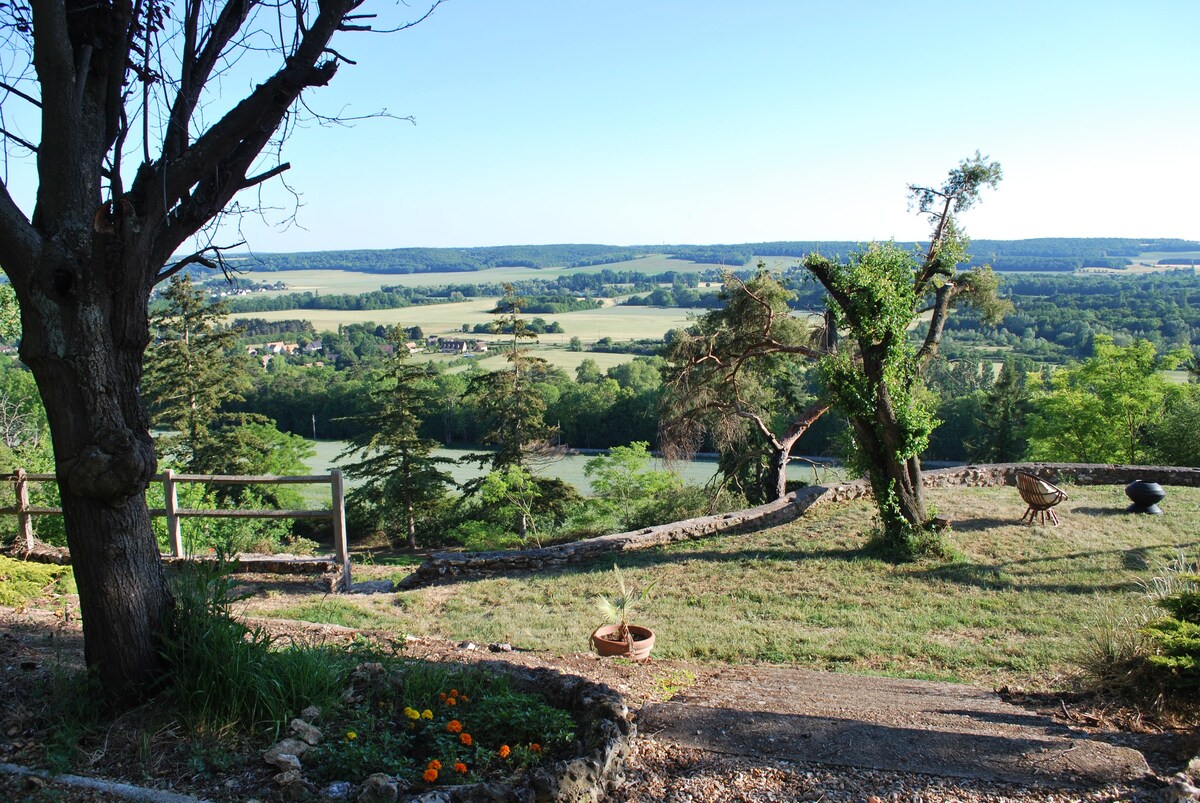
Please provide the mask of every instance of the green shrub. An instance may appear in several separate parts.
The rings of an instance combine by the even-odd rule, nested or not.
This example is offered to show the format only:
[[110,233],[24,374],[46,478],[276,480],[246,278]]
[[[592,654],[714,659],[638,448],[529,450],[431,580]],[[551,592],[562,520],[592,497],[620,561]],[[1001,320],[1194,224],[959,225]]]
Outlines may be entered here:
[[16,560],[0,556],[0,605],[8,607],[19,607],[43,596],[76,593],[73,574],[69,566],[49,565]]

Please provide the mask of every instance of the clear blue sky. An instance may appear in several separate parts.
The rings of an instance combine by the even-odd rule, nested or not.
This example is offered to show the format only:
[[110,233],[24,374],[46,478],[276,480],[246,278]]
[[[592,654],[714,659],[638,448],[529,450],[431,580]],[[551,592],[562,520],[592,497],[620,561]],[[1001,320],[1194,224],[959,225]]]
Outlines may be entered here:
[[[367,120],[349,128],[304,127],[289,142],[287,182],[301,193],[300,226],[281,231],[245,219],[242,230],[256,251],[578,242],[620,244],[705,243],[808,239],[917,239],[926,233],[924,222],[907,211],[906,183],[939,183],[949,168],[978,149],[1003,163],[1006,180],[963,220],[972,237],[1107,236],[1200,238],[1200,3],[1195,0],[1068,0],[949,2],[762,0],[719,2],[704,0],[449,0],[419,27],[393,36],[341,33],[334,47],[360,63],[343,65],[331,86],[310,96],[322,113],[365,114],[383,108],[416,121]],[[286,205],[287,197],[272,191],[268,199]]]

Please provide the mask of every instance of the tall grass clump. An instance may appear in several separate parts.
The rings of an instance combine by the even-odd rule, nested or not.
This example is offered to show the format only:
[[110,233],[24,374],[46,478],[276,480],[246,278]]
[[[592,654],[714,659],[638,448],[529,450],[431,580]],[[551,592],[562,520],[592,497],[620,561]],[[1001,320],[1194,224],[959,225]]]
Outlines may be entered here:
[[1142,630],[1150,640],[1152,651],[1148,658],[1149,663],[1164,674],[1167,685],[1175,690],[1191,694],[1200,691],[1200,558],[1190,559],[1181,551],[1147,587],[1155,605],[1169,614],[1145,625]]
[[217,562],[191,565],[182,570],[175,583],[176,606],[171,628],[164,638],[164,653],[168,666],[164,692],[168,693],[174,714],[195,733],[219,737],[236,732],[277,734],[282,724],[309,705],[325,706],[336,699],[351,668],[348,656],[317,647],[292,645],[278,650],[271,635],[262,627],[249,627],[233,618],[231,607],[235,600],[229,571],[219,555]]
[[1181,552],[1161,567],[1154,576],[1141,583],[1148,605],[1132,609],[1110,603],[1101,609],[1100,621],[1094,629],[1092,642],[1082,655],[1081,665],[1093,691],[1118,695],[1135,704],[1171,718],[1194,719],[1200,708],[1197,704],[1197,693],[1200,689],[1200,561]]

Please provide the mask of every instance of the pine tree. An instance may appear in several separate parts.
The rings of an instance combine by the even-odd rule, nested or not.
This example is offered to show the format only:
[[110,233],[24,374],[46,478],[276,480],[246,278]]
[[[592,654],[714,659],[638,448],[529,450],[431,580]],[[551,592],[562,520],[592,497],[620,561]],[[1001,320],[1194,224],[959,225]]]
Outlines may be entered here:
[[371,393],[372,411],[359,418],[372,424],[365,432],[352,438],[342,457],[359,456],[358,462],[345,466],[349,476],[363,478],[363,484],[351,492],[351,501],[368,503],[382,514],[386,528],[393,531],[399,523],[405,527],[408,548],[416,549],[416,527],[418,514],[442,497],[447,486],[453,484],[452,477],[438,467],[452,461],[432,456],[438,441],[420,436],[419,431],[423,416],[431,412],[438,393],[427,366],[413,364],[398,338],[403,332],[393,330],[397,346],[387,374],[375,377],[375,385]]
[[[206,474],[306,474],[306,458],[312,455],[312,448],[301,437],[280,432],[272,420],[259,414],[230,412],[229,405],[242,401],[251,384],[247,356],[239,350],[240,329],[222,325],[228,306],[225,301],[209,302],[204,291],[185,276],[173,276],[164,294],[164,306],[152,317],[157,339],[147,351],[143,389],[153,428],[161,432],[155,442],[162,456],[184,472]],[[276,507],[298,507],[299,495],[285,486],[266,486],[251,492],[246,485],[209,485],[219,503],[240,502],[249,494],[256,500]]]
[[238,330],[220,325],[228,310],[225,302],[210,303],[202,289],[194,285],[189,276],[173,276],[163,296],[166,305],[150,319],[156,333],[155,341],[147,351],[142,391],[149,410],[152,428],[164,432],[156,440],[159,451],[169,460],[185,471],[219,473],[223,467],[213,462],[223,451],[216,442],[216,431],[222,407],[231,402],[241,401],[251,385],[245,355],[237,354]]
[[[528,473],[531,460],[552,458],[559,453],[551,444],[558,430],[545,422],[546,402],[535,385],[536,379],[549,371],[549,364],[544,360],[530,355],[528,350],[521,348],[521,340],[537,338],[520,314],[526,300],[517,295],[513,286],[505,284],[505,294],[494,309],[496,331],[511,334],[511,348],[507,355],[508,369],[478,375],[471,380],[468,390],[480,413],[488,423],[482,442],[496,447],[496,452],[464,456],[464,460],[490,464],[492,472],[504,472],[517,467]],[[535,477],[536,492],[529,505],[531,510],[557,505],[558,498],[567,495],[569,486],[559,481]],[[514,514],[514,530],[521,539],[526,538],[530,523],[528,513],[523,510]],[[479,488],[477,483],[468,490]]]

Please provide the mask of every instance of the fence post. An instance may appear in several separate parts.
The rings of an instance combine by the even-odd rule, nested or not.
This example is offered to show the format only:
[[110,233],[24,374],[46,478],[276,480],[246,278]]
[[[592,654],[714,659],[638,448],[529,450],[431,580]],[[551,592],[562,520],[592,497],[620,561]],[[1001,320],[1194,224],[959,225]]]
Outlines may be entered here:
[[330,473],[332,500],[332,507],[333,533],[335,556],[341,566],[342,572],[342,591],[348,593],[351,589],[351,572],[347,541],[345,508],[343,474],[340,469],[334,468]]
[[184,557],[181,529],[181,523],[178,511],[177,487],[172,469],[166,469],[163,473],[164,497],[167,533],[172,555],[176,557]]
[[29,497],[26,470],[18,468],[15,473],[15,488],[18,528],[18,537],[23,546],[23,551],[27,554],[34,550],[34,538],[32,524],[32,516],[28,513],[29,503]]

